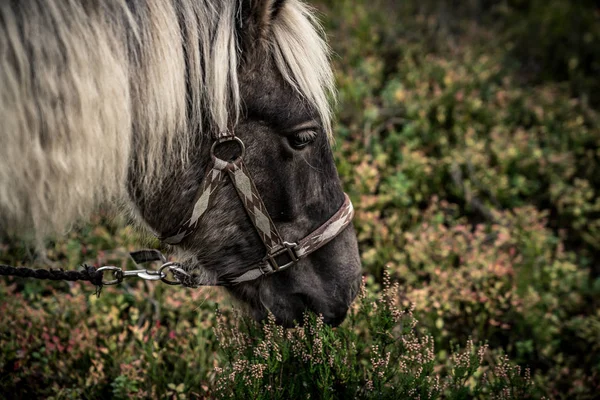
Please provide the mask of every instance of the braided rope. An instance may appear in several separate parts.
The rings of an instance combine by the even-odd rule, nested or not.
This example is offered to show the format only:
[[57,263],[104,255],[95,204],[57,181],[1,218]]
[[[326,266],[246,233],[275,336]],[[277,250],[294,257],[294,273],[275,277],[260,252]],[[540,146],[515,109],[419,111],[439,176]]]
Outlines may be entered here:
[[66,271],[61,269],[35,269],[24,267],[16,267],[0,264],[0,275],[5,276],[15,276],[25,278],[30,278],[52,280],[83,281],[88,281],[100,288],[102,287],[103,272],[97,272],[95,267],[84,264],[81,271],[70,270]]

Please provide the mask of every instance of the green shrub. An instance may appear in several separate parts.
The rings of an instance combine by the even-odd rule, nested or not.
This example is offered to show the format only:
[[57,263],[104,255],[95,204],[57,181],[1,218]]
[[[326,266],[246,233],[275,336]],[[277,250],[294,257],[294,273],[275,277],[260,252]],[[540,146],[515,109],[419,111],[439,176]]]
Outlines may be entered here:
[[[545,28],[530,36],[533,41],[553,25],[547,21],[528,25],[530,18],[572,18],[567,15],[550,15],[559,2],[533,2],[520,6],[507,1],[508,9],[496,8],[497,2],[469,2],[452,9],[437,2],[406,2],[396,7],[383,0],[374,4],[339,2],[329,4],[326,15],[336,15],[334,36],[341,32],[349,39],[332,41],[336,53],[345,55],[336,60],[341,98],[337,164],[346,188],[352,195],[357,211],[355,218],[364,267],[378,278],[387,264],[405,287],[406,302],[417,302],[415,315],[434,336],[440,359],[451,349],[451,340],[487,340],[492,347],[502,347],[521,364],[531,366],[538,386],[551,398],[593,398],[598,389],[600,361],[597,308],[600,291],[598,247],[600,243],[600,117],[584,96],[573,98],[569,85],[550,81],[552,77],[561,80],[551,63],[541,62],[544,80],[524,78],[515,41],[529,29]],[[529,46],[542,57],[550,56],[558,37],[543,37],[539,47]],[[582,4],[561,2],[570,12],[583,12]],[[580,30],[595,32],[596,26],[585,25],[570,33],[575,41]],[[474,3],[482,7],[475,13],[468,10]],[[572,45],[570,52],[589,51]],[[597,13],[588,12],[587,20],[597,18]],[[442,13],[456,20],[442,20]],[[597,73],[587,77],[599,82]],[[555,54],[563,60],[570,56]]]
[[[66,398],[108,398],[123,399],[136,398],[179,397],[183,391],[187,397],[201,398],[209,392],[210,377],[214,369],[214,355],[217,349],[212,328],[216,323],[214,310],[217,302],[224,302],[224,292],[219,289],[188,290],[139,282],[124,283],[118,287],[104,287],[101,296],[97,299],[93,285],[81,283],[53,282],[17,279],[0,282],[0,386],[2,393],[15,393],[16,398],[37,397],[61,399]],[[124,265],[123,257],[130,244],[130,229],[108,225],[80,233],[80,245],[87,250],[76,255],[89,263]],[[57,262],[65,257],[72,239],[68,237],[54,243],[51,254]],[[105,231],[112,232],[105,243],[95,239],[98,234]],[[23,253],[23,249],[13,246],[9,254]],[[4,262],[14,262],[3,252]],[[105,253],[105,246],[113,249]]]
[[[578,324],[587,310],[591,299],[587,294],[590,290],[587,271],[576,266],[574,254],[565,251],[559,241],[546,226],[545,215],[530,207],[516,208],[509,212],[495,214],[498,223],[487,226],[480,223],[473,229],[463,221],[450,218],[451,205],[435,201],[423,214],[422,224],[406,234],[405,261],[397,267],[398,275],[406,281],[405,297],[416,304],[416,316],[430,329],[438,347],[449,348],[450,341],[471,337],[477,341],[486,340],[492,348],[502,348],[518,362],[530,366],[539,385],[550,392],[572,384],[573,375],[585,379],[599,373],[598,352],[585,353],[584,348],[595,349],[599,334],[597,314],[586,316],[587,334],[571,329],[572,324]],[[573,348],[572,343],[578,343],[577,349]]]
[[523,377],[519,367],[511,364],[505,356],[491,358],[486,346],[474,346],[470,339],[462,352],[457,348],[445,365],[437,365],[433,337],[418,331],[412,308],[401,311],[397,304],[399,284],[391,285],[387,275],[382,293],[376,296],[363,285],[357,304],[351,311],[348,322],[335,329],[325,325],[320,317],[306,314],[302,326],[292,330],[285,330],[276,324],[273,316],[263,325],[249,321],[231,326],[221,323],[217,326],[217,334],[224,356],[224,366],[217,369],[217,395],[221,398],[285,399],[296,398],[339,399],[353,398],[394,399],[427,399],[444,398],[453,399],[486,398],[492,395],[504,399],[523,399],[532,397],[532,388],[528,370]]
[[321,317],[307,314],[302,328],[287,330],[275,325],[272,317],[263,325],[256,324],[227,307],[221,312],[215,313],[216,301],[222,301],[220,292],[173,290],[167,295],[158,287],[142,284],[125,292],[107,287],[100,298],[96,298],[91,287],[76,283],[70,287],[46,288],[44,292],[23,296],[29,290],[0,282],[0,300],[5,323],[0,324],[0,337],[3,350],[0,354],[1,386],[4,393],[19,393],[18,397],[41,396],[52,398],[197,398],[206,397],[239,398],[295,398],[310,395],[314,398],[485,398],[491,394],[504,398],[528,398],[534,391],[529,375],[497,352],[488,351],[488,346],[476,346],[468,339],[464,351],[456,350],[450,358],[440,363],[436,356],[433,337],[418,329],[412,308],[401,311],[397,306],[399,284],[391,285],[388,277],[381,293],[371,280],[368,291],[365,286],[346,323],[335,329],[323,324]]
[[574,95],[588,97],[593,104],[600,105],[600,77],[600,9],[597,2],[590,0],[568,1],[557,0],[545,1],[538,0],[528,1],[513,0],[509,2],[509,6],[501,10],[501,22],[509,40],[514,44],[513,54],[522,60],[524,72],[532,81],[551,80],[568,81]]

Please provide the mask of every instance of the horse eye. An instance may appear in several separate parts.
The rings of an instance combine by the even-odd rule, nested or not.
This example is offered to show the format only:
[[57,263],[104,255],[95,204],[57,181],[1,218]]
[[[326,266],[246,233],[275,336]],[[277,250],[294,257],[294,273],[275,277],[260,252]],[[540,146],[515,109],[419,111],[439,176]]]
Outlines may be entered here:
[[288,140],[291,146],[295,149],[300,150],[304,148],[310,144],[314,142],[317,136],[317,132],[310,130],[306,130],[304,131],[300,131],[288,136]]

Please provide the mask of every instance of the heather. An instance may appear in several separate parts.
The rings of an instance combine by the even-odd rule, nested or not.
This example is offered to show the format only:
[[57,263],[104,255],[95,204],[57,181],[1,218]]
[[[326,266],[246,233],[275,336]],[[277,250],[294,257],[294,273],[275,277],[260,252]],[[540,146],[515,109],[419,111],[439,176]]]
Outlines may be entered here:
[[[303,327],[284,331],[270,320],[256,325],[219,288],[187,289],[133,281],[114,288],[105,288],[98,299],[89,285],[4,279],[0,283],[0,386],[5,397],[112,398],[519,398],[594,399],[600,389],[600,195],[600,117],[598,113],[600,14],[594,2],[476,1],[453,7],[429,1],[326,1],[318,2],[335,55],[333,59],[339,91],[335,154],[342,181],[355,206],[355,220],[365,277],[362,291],[342,327],[326,327],[318,315],[306,315]],[[159,247],[158,243],[119,220],[100,213],[90,223],[48,243],[47,259],[68,269],[85,262],[133,267],[126,252],[142,247]],[[45,264],[18,242],[5,242],[0,249],[0,261],[13,264]]]

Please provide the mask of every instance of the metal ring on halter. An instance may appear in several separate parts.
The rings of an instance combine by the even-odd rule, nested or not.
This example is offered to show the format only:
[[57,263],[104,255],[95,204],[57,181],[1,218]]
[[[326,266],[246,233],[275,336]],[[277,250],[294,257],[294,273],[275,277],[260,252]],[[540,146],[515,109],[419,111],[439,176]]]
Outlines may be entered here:
[[175,280],[171,280],[167,279],[166,274],[163,270],[166,269],[173,273],[176,272],[186,276],[190,275],[183,269],[179,263],[175,262],[169,262],[162,265],[158,272],[165,275],[161,277],[161,281],[167,284],[172,285],[181,285],[182,281],[179,280],[175,274]]
[[245,146],[243,142],[238,137],[233,135],[225,136],[219,138],[214,141],[211,147],[210,154],[213,161],[220,160],[215,154],[215,150],[218,145],[228,142],[234,142],[238,144],[240,152],[240,154],[232,160],[226,161],[227,163],[236,164],[240,162],[243,158],[245,153]]

